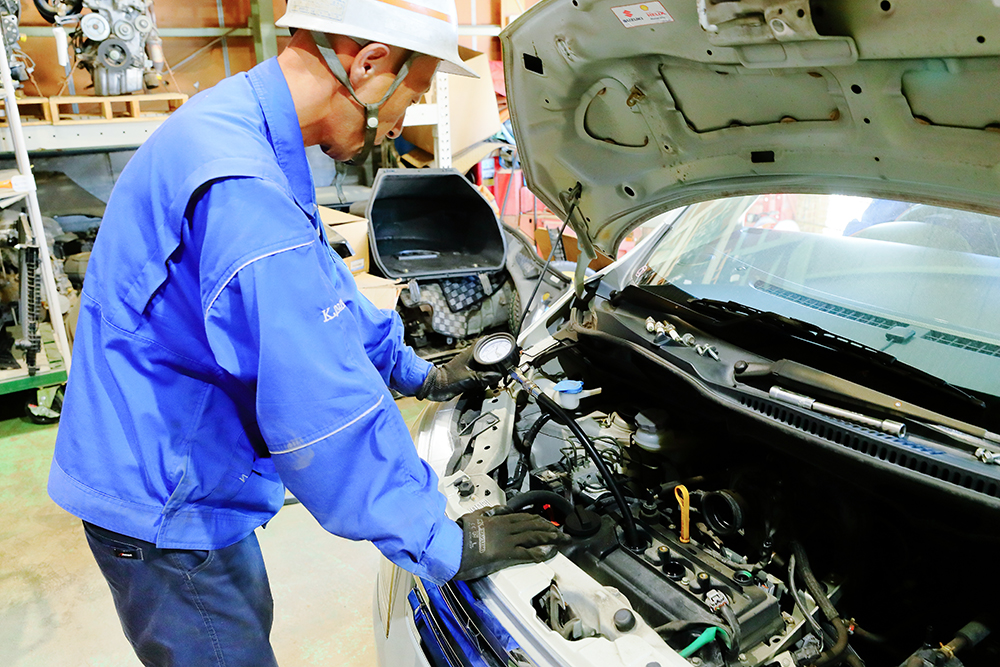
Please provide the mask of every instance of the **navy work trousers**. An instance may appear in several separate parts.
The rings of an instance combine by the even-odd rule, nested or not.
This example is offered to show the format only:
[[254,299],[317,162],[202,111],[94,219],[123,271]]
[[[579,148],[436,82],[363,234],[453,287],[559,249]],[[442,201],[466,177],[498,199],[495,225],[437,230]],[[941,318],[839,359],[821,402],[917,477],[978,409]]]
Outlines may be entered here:
[[108,582],[123,629],[141,662],[148,667],[268,667],[277,665],[269,640],[272,622],[273,602],[258,542],[253,533],[234,545],[210,551],[159,549],[151,543],[118,534],[84,522],[87,539],[102,572]]

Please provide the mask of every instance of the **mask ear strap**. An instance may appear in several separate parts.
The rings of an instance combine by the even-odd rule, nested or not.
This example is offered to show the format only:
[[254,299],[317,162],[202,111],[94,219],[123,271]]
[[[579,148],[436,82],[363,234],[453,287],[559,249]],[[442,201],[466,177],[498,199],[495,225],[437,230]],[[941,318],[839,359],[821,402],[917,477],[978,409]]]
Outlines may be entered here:
[[385,103],[407,76],[410,66],[419,54],[413,52],[400,69],[393,82],[381,100],[376,103],[365,103],[359,100],[351,83],[348,75],[337,55],[333,49],[325,45],[327,41],[325,34],[311,30],[311,35],[321,55],[335,77],[347,90],[358,105],[364,109],[365,115],[365,144],[361,151],[350,159],[343,162],[350,165],[356,165],[364,163],[374,145],[378,127],[378,113],[381,106]]

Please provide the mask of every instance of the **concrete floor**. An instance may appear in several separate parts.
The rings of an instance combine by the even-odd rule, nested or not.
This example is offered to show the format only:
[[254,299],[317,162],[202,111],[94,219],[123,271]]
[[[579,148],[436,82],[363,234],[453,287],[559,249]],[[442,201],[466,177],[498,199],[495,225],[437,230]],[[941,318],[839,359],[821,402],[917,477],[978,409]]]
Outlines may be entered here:
[[[0,419],[0,665],[7,667],[140,667],[121,630],[107,586],[87,546],[79,520],[60,509],[48,499],[45,489],[57,426],[37,426],[18,418]],[[275,605],[272,643],[281,666],[326,665],[345,667],[370,667],[375,665],[371,609],[374,580],[380,556],[371,544],[347,541],[324,532],[301,505],[285,507],[266,528],[257,531],[267,566]],[[415,419],[422,407],[414,399],[401,399],[397,404],[408,421]]]

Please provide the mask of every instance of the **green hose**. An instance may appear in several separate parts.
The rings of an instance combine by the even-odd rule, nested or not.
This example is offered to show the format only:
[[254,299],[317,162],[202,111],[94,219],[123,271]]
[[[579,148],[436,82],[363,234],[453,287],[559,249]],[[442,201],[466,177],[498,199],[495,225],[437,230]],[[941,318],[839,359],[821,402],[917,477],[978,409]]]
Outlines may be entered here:
[[686,658],[690,656],[706,645],[715,640],[717,634],[721,633],[723,639],[728,645],[728,638],[724,630],[715,626],[709,626],[693,641],[678,653],[681,657]]

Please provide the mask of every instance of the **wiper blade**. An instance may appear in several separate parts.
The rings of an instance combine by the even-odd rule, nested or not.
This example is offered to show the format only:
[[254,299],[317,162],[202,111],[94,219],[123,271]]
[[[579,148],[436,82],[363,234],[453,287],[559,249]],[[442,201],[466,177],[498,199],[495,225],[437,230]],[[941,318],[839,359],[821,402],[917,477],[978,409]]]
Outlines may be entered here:
[[[862,352],[883,363],[892,363],[896,361],[895,357],[887,353],[834,333],[808,322],[769,311],[762,311],[740,303],[731,301],[722,301],[704,298],[691,300],[687,305],[707,314],[721,314],[725,316],[736,315],[763,322],[769,325],[800,337],[812,337],[817,341],[832,347]],[[727,322],[721,322],[723,327],[734,322],[730,318]]]
[[[902,362],[892,355],[839,335],[808,322],[769,311],[764,311],[736,302],[697,298],[680,288],[669,284],[641,287],[630,285],[612,299],[612,303],[627,301],[637,305],[670,313],[738,345],[753,348],[772,359],[795,355],[787,351],[781,353],[782,341],[794,340],[807,346],[798,345],[800,350],[822,351],[833,356],[838,367],[845,361],[856,361],[864,368],[879,367],[914,386],[932,390],[936,396],[946,397],[953,402],[953,407],[981,411],[987,407],[984,401],[936,376]],[[769,348],[769,353],[760,351],[763,346]]]
[[[693,299],[687,305],[706,314],[716,313],[730,316],[729,321],[719,322],[722,327],[731,326],[735,323],[749,320],[756,321],[802,339],[808,340],[839,352],[846,352],[865,357],[871,361],[887,367],[891,365],[896,372],[901,371],[978,408],[985,408],[985,402],[940,378],[898,361],[895,356],[834,333],[808,322],[767,311],[763,311],[732,301],[726,302],[708,299]],[[739,320],[730,317],[746,318]]]

